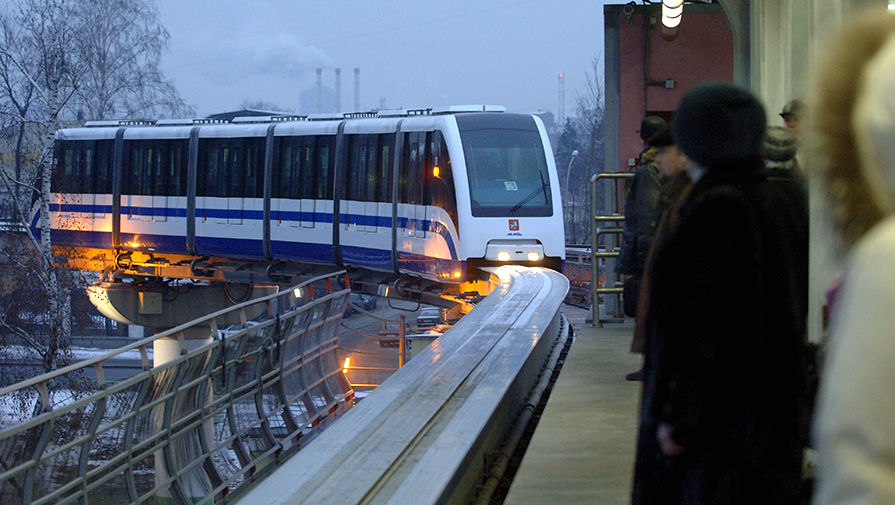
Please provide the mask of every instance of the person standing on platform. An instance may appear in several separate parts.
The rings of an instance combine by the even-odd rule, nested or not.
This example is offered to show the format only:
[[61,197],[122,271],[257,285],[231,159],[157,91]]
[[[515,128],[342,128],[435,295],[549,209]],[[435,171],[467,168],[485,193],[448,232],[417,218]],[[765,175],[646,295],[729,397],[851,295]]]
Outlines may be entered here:
[[[642,408],[649,403],[655,389],[655,381],[646,381],[643,386],[641,397],[641,410],[639,418],[639,436],[636,451],[634,479],[634,495],[632,501],[633,505],[647,504],[676,503],[673,497],[677,496],[673,489],[679,487],[679,477],[674,479],[674,469],[665,464],[656,435],[657,423]],[[688,160],[676,145],[670,127],[666,127],[648,140],[651,145],[657,148],[656,161],[663,176],[657,207],[660,217],[653,243],[659,245],[677,226],[677,209],[680,201],[685,198],[693,185],[686,171]],[[648,324],[652,301],[651,286],[652,273],[655,257],[652,252],[648,255],[638,302],[637,321],[631,351],[651,355],[649,346],[657,344],[654,330],[652,341],[648,332]],[[651,364],[651,360],[646,358],[645,368]]]
[[[639,289],[646,259],[658,221],[656,206],[660,187],[660,173],[655,161],[656,149],[645,142],[665,126],[666,122],[658,116],[646,116],[641,123],[639,134],[645,145],[645,149],[640,154],[638,167],[625,199],[625,220],[621,246],[616,270],[623,276],[623,307],[625,315],[632,317],[636,316]],[[642,380],[642,369],[625,375],[627,380]]]
[[[669,217],[669,213],[674,206],[691,187],[691,181],[686,171],[687,159],[677,146],[672,134],[670,125],[667,125],[647,140],[648,145],[656,150],[655,161],[660,173],[660,187],[656,205],[656,213],[658,217],[658,223],[652,242],[657,243],[674,227],[676,220]],[[631,352],[643,354],[646,341],[646,327],[645,323],[649,305],[649,298],[648,279],[650,267],[650,255],[648,254],[638,295],[635,332],[631,347]]]
[[786,505],[798,503],[802,464],[801,405],[803,378],[801,356],[805,341],[807,306],[807,209],[790,198],[782,185],[767,181],[760,152],[767,122],[763,106],[749,92],[725,83],[709,82],[690,89],[683,98],[672,127],[677,144],[690,161],[687,168],[694,185],[676,212],[677,227],[654,248],[650,276],[650,307],[646,322],[648,334],[644,384],[652,393],[644,396],[643,413],[654,425],[652,432],[640,431],[640,437],[653,437],[659,444],[653,473],[635,481],[633,500],[637,504]]
[[882,8],[867,12],[848,23],[833,42],[817,70],[810,125],[818,140],[815,169],[827,198],[831,219],[847,253],[840,286],[832,303],[830,332],[823,366],[814,429],[815,444],[818,454],[815,505],[870,505],[895,503],[895,401],[892,396],[895,380],[895,270],[891,259],[895,256],[895,71],[895,16]]

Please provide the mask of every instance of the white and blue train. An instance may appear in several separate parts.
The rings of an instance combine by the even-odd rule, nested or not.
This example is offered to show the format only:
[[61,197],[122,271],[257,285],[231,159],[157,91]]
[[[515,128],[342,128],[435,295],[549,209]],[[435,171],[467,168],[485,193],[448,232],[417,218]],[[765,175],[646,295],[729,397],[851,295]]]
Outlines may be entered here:
[[[50,209],[53,244],[73,257],[100,259],[101,268],[125,273],[177,277],[175,266],[207,258],[222,258],[254,265],[291,263],[335,266],[416,277],[449,284],[465,282],[477,266],[513,263],[561,268],[564,255],[563,220],[557,174],[545,128],[537,116],[505,113],[501,107],[479,106],[431,110],[384,112],[329,118],[287,117],[237,118],[227,123],[160,121],[143,124],[104,121],[57,131]],[[134,266],[135,253],[141,253],[143,269]],[[31,221],[37,231],[37,209]]]

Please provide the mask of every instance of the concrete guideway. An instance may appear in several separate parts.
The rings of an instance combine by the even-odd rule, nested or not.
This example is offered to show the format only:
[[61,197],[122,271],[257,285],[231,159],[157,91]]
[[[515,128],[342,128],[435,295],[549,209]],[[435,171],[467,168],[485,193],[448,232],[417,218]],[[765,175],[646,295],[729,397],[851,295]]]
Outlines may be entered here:
[[238,504],[415,503],[469,503],[482,479],[485,459],[502,444],[560,333],[568,329],[559,309],[568,289],[568,279],[554,271],[503,266],[492,271],[500,281],[493,292],[464,318],[298,453],[240,497]]

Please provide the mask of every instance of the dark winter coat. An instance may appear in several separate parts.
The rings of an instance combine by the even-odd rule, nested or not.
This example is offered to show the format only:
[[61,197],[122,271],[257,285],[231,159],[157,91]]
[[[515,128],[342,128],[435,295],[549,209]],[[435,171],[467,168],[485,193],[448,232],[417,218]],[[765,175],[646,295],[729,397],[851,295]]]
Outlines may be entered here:
[[625,220],[620,253],[616,270],[622,274],[638,276],[642,274],[646,259],[658,221],[657,202],[659,197],[660,183],[659,169],[653,161],[654,149],[646,151],[641,157],[642,162],[639,166],[628,190],[625,200]]
[[[633,500],[634,504],[796,504],[801,470],[802,441],[799,432],[802,373],[801,353],[804,345],[807,308],[807,208],[789,187],[765,178],[759,159],[710,168],[678,209],[678,226],[654,249],[650,274],[651,305],[648,317],[644,385]],[[673,426],[672,438],[687,449],[682,456],[671,458],[660,455],[655,432],[660,422]]]

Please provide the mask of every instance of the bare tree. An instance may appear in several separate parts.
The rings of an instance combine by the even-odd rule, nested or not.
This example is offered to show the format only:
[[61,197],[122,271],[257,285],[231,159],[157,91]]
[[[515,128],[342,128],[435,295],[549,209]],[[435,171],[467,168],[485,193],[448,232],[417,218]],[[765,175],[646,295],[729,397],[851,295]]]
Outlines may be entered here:
[[569,160],[569,154],[564,151],[578,150],[579,155],[569,166],[563,165],[560,169],[568,169],[569,188],[580,188],[569,195],[569,203],[566,216],[567,242],[576,244],[589,243],[592,231],[590,214],[592,198],[590,180],[592,175],[600,171],[604,161],[604,88],[599,76],[600,56],[596,54],[591,61],[590,67],[586,73],[585,89],[576,96],[576,117],[567,123],[564,133],[564,150],[561,154],[564,160]]
[[69,5],[70,24],[75,28],[71,49],[73,58],[79,68],[77,89],[72,106],[91,119],[144,116],[149,118],[172,117],[191,117],[195,112],[183,102],[176,89],[163,75],[159,67],[162,53],[171,36],[160,23],[158,10],[154,4],[144,1],[122,0],[80,0]]
[[[16,0],[0,6],[0,123],[16,135],[13,166],[0,166],[0,179],[11,200],[18,223],[18,239],[1,241],[0,263],[7,263],[0,275],[24,285],[16,292],[5,295],[0,312],[0,339],[13,339],[17,345],[0,345],[0,353],[13,347],[39,356],[42,370],[47,371],[57,368],[71,333],[71,290],[84,282],[76,274],[55,268],[53,254],[65,253],[52,248],[50,225],[50,187],[54,137],[61,117],[74,117],[76,110],[83,109],[96,117],[121,114],[130,116],[182,110],[183,103],[171,85],[165,81],[157,66],[161,49],[167,40],[167,33],[159,24],[156,10],[143,0],[83,0],[75,3],[62,0]],[[0,366],[0,380],[9,379],[8,371]]]

